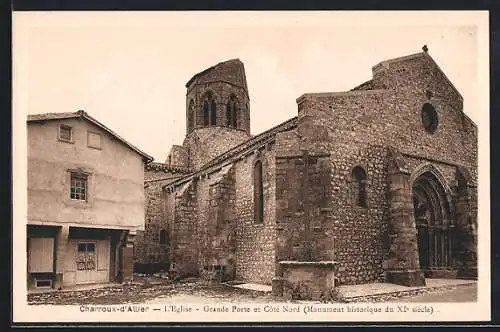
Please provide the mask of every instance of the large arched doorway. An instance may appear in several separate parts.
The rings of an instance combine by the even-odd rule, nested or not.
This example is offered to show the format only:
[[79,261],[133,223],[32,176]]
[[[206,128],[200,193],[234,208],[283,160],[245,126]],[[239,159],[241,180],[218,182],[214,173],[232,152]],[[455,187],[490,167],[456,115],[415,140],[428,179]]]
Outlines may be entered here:
[[415,220],[417,229],[417,236],[420,265],[426,276],[427,277],[435,277],[443,275],[443,272],[448,271],[453,268],[454,264],[453,258],[454,246],[454,238],[453,234],[454,226],[451,216],[450,209],[443,186],[431,171],[427,171],[417,177],[413,184],[413,199]]

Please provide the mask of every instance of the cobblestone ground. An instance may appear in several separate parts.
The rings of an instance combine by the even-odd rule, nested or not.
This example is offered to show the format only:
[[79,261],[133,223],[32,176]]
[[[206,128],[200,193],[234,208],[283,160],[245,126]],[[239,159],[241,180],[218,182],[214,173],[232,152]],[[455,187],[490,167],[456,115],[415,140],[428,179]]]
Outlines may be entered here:
[[448,289],[438,291],[440,292],[428,293],[422,294],[411,297],[405,297],[401,299],[394,299],[393,301],[421,302],[451,302],[455,303],[460,302],[472,302],[477,301],[477,285],[476,284],[472,285],[464,285],[450,288]]
[[267,294],[259,292],[231,287],[226,285],[216,284],[206,284],[195,281],[177,282],[175,283],[160,279],[152,282],[142,280],[138,283],[90,290],[55,292],[28,295],[28,304],[34,304],[79,305],[83,304],[90,305],[105,304],[142,303],[149,302],[159,299],[166,302],[171,298],[182,298],[184,295],[191,299],[208,299],[243,302],[268,301],[273,299],[271,294]]
[[464,285],[459,285],[446,287],[432,288],[428,288],[404,292],[398,292],[394,293],[360,297],[349,299],[346,302],[405,302],[472,302],[477,301],[477,284],[466,284]]
[[[262,302],[266,303],[287,301],[286,299],[276,298],[269,293],[265,293],[231,287],[226,285],[214,284],[205,284],[195,281],[173,283],[166,280],[156,280],[152,283],[145,280],[136,284],[90,290],[28,294],[28,304],[37,305],[55,304],[60,305],[95,305],[99,304],[152,303],[168,302],[173,300],[177,302],[183,299],[195,303],[214,302]],[[424,289],[408,292],[403,292],[381,295],[344,299],[340,296],[330,302],[392,302],[396,301],[405,302],[468,302],[477,300],[477,284],[433,289]]]

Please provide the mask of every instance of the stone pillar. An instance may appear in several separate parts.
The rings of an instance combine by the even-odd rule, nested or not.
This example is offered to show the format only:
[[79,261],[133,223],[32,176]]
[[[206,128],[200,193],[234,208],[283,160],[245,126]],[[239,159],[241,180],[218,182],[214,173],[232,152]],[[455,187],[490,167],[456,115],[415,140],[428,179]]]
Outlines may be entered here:
[[310,205],[309,188],[309,163],[310,163],[308,150],[302,151],[302,155],[304,163],[304,174],[302,178],[302,201],[304,205],[304,235],[302,259],[305,261],[312,261],[312,252],[311,229]]
[[235,263],[236,237],[236,225],[234,211],[235,192],[234,177],[232,166],[227,166],[216,176],[220,176],[220,180],[210,185],[209,196],[209,210],[208,219],[201,231],[200,242],[202,250],[200,252],[202,263],[200,267],[200,275],[203,280],[217,282],[234,280],[236,268]]
[[420,266],[417,241],[417,233],[414,215],[410,179],[410,174],[404,164],[402,157],[395,150],[391,150],[389,154],[389,165],[388,169],[389,185],[389,221],[390,253],[389,257],[384,263],[384,268],[386,272],[386,281],[392,283],[409,286],[421,286],[425,285],[425,279],[423,271],[421,271]]
[[65,225],[59,227],[56,234],[55,245],[55,279],[54,288],[60,290],[63,286],[63,277],[65,261],[69,235],[69,226]]
[[125,283],[133,281],[133,270],[134,266],[133,261],[133,256],[134,244],[136,232],[134,231],[129,231],[128,233],[124,230],[125,235],[122,243],[121,260],[121,274],[122,278],[121,282],[125,282]]
[[471,179],[467,171],[463,168],[459,168],[457,172],[458,183],[457,194],[455,204],[457,228],[455,242],[456,240],[456,251],[454,254],[457,267],[457,277],[467,279],[477,279],[477,190],[477,186]]

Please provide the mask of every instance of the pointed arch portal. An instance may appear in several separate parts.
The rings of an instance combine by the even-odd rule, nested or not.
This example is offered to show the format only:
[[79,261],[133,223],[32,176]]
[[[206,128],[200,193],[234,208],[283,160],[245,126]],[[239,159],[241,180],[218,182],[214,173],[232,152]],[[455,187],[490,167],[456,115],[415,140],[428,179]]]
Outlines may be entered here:
[[432,275],[433,270],[443,270],[453,268],[454,236],[453,231],[455,226],[452,220],[451,213],[445,190],[439,180],[431,171],[427,171],[418,176],[413,183],[412,191],[413,195],[413,199],[414,213],[417,231],[417,237],[420,265],[426,276]]

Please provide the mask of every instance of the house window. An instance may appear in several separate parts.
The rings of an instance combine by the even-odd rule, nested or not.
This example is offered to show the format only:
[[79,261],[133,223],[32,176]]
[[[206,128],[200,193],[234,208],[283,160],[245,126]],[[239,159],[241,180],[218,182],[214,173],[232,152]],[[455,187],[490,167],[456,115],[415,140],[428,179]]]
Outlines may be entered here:
[[52,288],[52,280],[50,279],[42,279],[44,280],[35,279],[35,287],[38,288]]
[[352,171],[351,185],[352,199],[354,204],[361,207],[367,207],[367,178],[366,173],[362,167],[356,166]]
[[70,197],[71,199],[85,201],[87,200],[87,184],[88,180],[86,175],[74,173],[71,173]]
[[87,143],[88,147],[94,148],[97,149],[102,149],[102,137],[100,134],[92,132],[88,132],[87,137]]
[[254,218],[256,223],[262,223],[264,215],[264,201],[263,178],[262,161],[257,161],[254,166]]
[[72,142],[72,127],[65,125],[60,125],[59,128],[59,138],[61,141]]
[[169,240],[168,233],[165,229],[162,229],[160,232],[159,237],[159,241],[161,245],[165,245],[169,244]]

